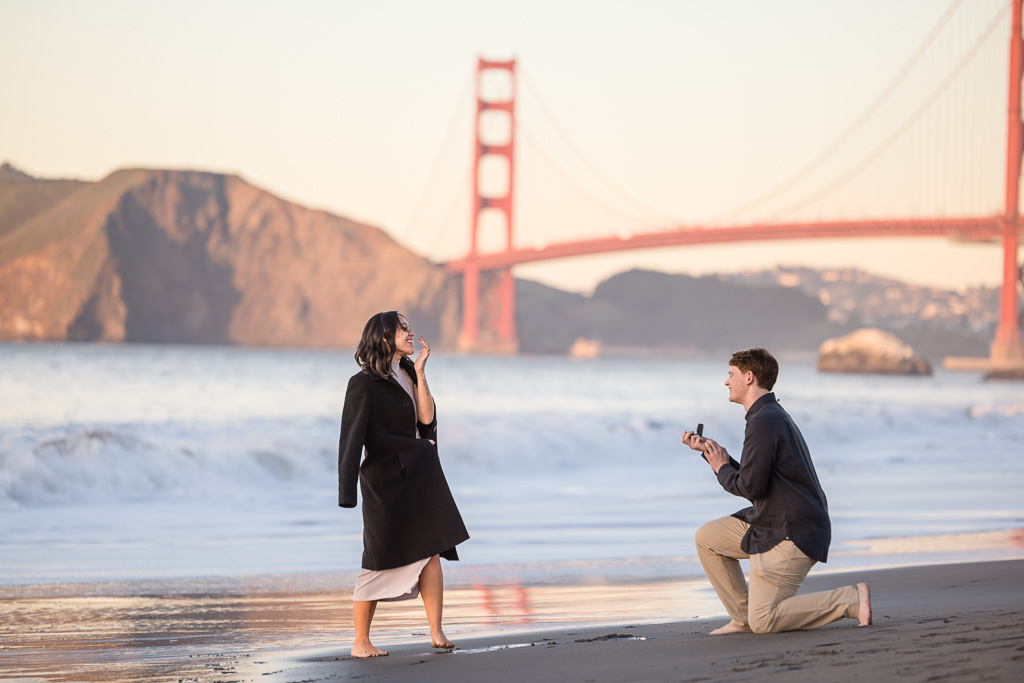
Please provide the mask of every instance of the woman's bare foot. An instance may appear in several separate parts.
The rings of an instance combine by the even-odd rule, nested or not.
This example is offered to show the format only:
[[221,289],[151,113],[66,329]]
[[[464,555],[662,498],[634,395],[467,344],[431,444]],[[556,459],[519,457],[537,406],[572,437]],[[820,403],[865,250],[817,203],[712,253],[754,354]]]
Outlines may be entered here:
[[731,622],[730,622],[724,626],[710,632],[709,635],[717,635],[737,633],[750,633],[749,629],[736,626]]
[[441,649],[450,650],[455,648],[455,643],[447,639],[443,632],[439,632],[436,634],[432,634],[431,639],[431,647]]
[[859,609],[858,614],[859,622],[859,626],[868,626],[873,623],[872,618],[870,588],[868,584],[863,582],[856,584],[859,598]]
[[358,642],[354,644],[350,653],[352,657],[359,658],[363,658],[387,656],[389,652],[378,649],[368,641],[362,642]]

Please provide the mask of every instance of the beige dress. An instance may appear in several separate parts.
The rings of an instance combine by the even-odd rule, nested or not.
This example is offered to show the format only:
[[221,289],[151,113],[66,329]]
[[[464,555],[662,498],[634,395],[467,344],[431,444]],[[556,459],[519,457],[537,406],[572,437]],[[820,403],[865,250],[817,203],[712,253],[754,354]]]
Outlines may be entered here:
[[[353,598],[356,601],[398,601],[418,598],[419,594],[419,576],[430,558],[426,558],[400,567],[386,570],[371,570],[363,568],[358,578]],[[408,376],[399,366],[399,361],[392,361],[392,375],[412,398],[414,410],[414,414],[418,415],[414,386]],[[417,429],[416,436],[420,438]]]

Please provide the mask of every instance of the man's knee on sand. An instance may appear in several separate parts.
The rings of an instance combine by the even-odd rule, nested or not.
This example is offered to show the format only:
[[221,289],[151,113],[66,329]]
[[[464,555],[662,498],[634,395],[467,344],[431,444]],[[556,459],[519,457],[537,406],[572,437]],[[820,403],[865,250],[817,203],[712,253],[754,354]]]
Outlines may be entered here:
[[749,614],[748,626],[753,633],[760,634],[776,633],[775,605],[768,605],[760,607],[751,606]]

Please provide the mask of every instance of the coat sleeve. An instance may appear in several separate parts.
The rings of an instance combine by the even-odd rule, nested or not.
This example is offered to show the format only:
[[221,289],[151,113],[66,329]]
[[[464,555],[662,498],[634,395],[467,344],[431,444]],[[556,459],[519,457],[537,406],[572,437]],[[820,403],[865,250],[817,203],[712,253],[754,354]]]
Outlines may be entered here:
[[365,440],[370,411],[369,397],[365,381],[357,374],[350,379],[347,388],[341,422],[338,462],[339,486],[339,506],[352,509],[357,503],[357,485],[360,462]]
[[417,420],[417,429],[421,438],[430,439],[437,443],[437,414],[436,401],[434,407],[434,415],[430,424],[426,424],[422,423]]

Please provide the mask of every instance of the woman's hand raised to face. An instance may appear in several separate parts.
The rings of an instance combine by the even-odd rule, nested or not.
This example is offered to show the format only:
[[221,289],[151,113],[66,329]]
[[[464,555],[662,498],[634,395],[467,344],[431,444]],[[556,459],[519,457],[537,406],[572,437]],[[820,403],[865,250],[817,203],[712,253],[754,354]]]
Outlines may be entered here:
[[422,336],[418,338],[422,346],[421,350],[414,362],[415,369],[418,375],[422,375],[425,371],[425,366],[430,354],[430,348]]
[[417,413],[418,421],[426,426],[434,421],[434,404],[425,375],[425,366],[430,354],[430,348],[422,336],[418,338],[422,346],[421,350],[414,362],[414,366],[417,377],[416,391],[417,395]]

